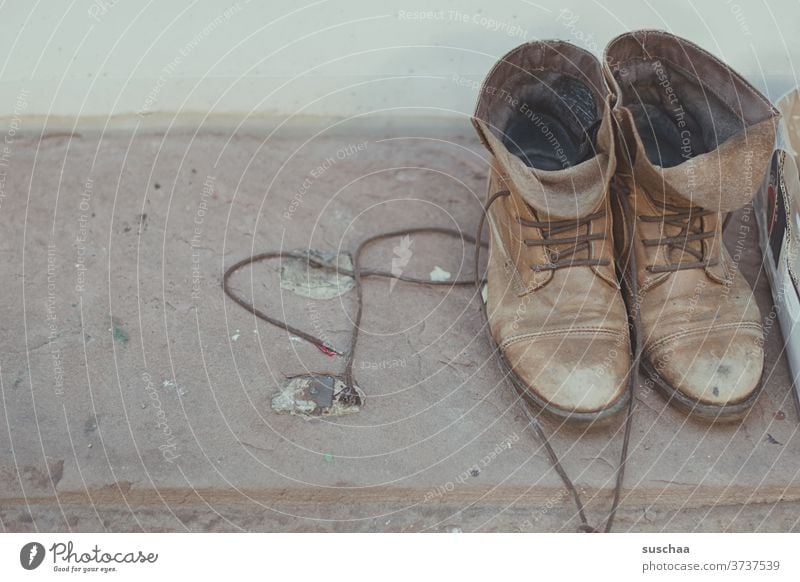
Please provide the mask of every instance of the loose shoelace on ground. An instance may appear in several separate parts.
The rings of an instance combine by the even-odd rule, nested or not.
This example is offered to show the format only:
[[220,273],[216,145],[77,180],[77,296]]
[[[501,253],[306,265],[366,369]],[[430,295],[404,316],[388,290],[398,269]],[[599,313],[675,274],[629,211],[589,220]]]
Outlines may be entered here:
[[[492,204],[499,198],[509,194],[505,190],[492,195],[484,206],[475,238],[453,229],[433,227],[397,230],[373,236],[360,243],[354,252],[352,270],[325,264],[304,253],[284,251],[273,251],[256,254],[237,262],[225,271],[222,284],[224,292],[236,303],[260,319],[305,340],[327,354],[345,356],[344,383],[347,391],[342,400],[360,404],[353,371],[353,367],[363,311],[362,279],[372,277],[395,279],[409,283],[436,286],[475,286],[487,327],[490,343],[504,370],[506,376],[519,392],[528,389],[520,385],[494,342],[488,329],[488,317],[486,305],[480,298],[484,280],[479,273],[480,249],[489,245],[480,241],[486,216]],[[293,259],[307,261],[311,267],[327,269],[353,278],[356,292],[357,308],[350,344],[345,351],[337,350],[327,342],[263,312],[231,290],[230,278],[244,266],[266,261]],[[379,241],[414,234],[442,234],[474,245],[474,278],[454,281],[435,281],[393,274],[389,272],[361,267],[361,255],[366,248]],[[627,407],[621,456],[617,470],[612,505],[602,531],[611,532],[621,496],[628,453],[634,406],[633,390],[638,380],[640,344],[638,329],[638,313],[630,312],[633,330],[634,357],[629,376],[629,402]],[[544,447],[552,465],[570,494],[575,504],[580,522],[578,532],[601,532],[589,524],[581,496],[566,472],[537,417],[533,414],[521,397],[521,405],[537,437]],[[625,263],[628,269],[628,292],[631,297],[637,297],[635,253],[628,251]],[[627,189],[619,187],[614,190],[622,211],[631,216]],[[633,220],[625,220],[628,227],[627,241],[633,241]],[[585,259],[577,259],[572,263],[567,262],[558,268],[588,264]],[[579,239],[562,239],[573,244],[588,243],[589,238]],[[549,222],[544,228],[562,228]],[[572,219],[570,228],[576,228]],[[556,233],[552,229],[547,236]]]
[[[360,261],[363,251],[372,244],[387,239],[416,234],[440,234],[459,239],[475,246],[475,240],[470,236],[453,229],[434,227],[424,227],[389,232],[370,237],[358,245],[353,255],[353,270],[325,264],[304,253],[284,251],[276,251],[260,253],[239,261],[226,270],[223,277],[223,290],[232,300],[257,317],[296,336],[301,338],[315,346],[326,354],[346,357],[343,378],[347,391],[344,400],[353,404],[360,404],[360,398],[354,388],[356,384],[353,371],[356,347],[361,328],[363,309],[362,279],[372,277],[395,279],[409,283],[437,286],[470,286],[476,284],[473,279],[450,281],[434,281],[395,274],[379,270],[360,268]],[[333,271],[341,275],[352,277],[356,294],[357,308],[350,343],[346,350],[339,350],[322,339],[301,330],[281,320],[268,315],[238,295],[231,289],[230,278],[243,267],[252,264],[277,259],[295,259],[307,261],[310,266]]]

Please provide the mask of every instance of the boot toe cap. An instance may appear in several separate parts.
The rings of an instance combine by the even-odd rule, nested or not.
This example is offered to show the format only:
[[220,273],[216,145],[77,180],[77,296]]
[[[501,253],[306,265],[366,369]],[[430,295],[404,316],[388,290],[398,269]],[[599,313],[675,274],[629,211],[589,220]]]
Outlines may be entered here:
[[622,341],[561,337],[554,339],[538,339],[514,343],[507,347],[504,354],[514,373],[535,399],[565,415],[576,413],[590,414],[603,412],[617,404],[625,393],[630,365],[629,343],[626,337]]
[[694,338],[682,338],[657,351],[650,357],[651,363],[660,377],[674,390],[698,404],[715,407],[731,406],[747,400],[758,389],[763,369],[764,352],[757,338],[741,334],[726,333]]

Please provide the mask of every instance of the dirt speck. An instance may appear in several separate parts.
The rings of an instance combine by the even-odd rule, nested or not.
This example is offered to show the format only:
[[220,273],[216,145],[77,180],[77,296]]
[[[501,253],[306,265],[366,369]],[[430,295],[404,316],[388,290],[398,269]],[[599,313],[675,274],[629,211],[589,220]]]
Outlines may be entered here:
[[87,419],[84,424],[84,434],[87,436],[96,431],[98,427],[98,417],[92,413]]
[[127,335],[120,325],[114,324],[113,329],[113,338],[117,343],[126,344],[128,343],[129,339]]
[[766,439],[768,443],[776,445],[782,445],[784,444],[780,442],[774,438],[771,434],[767,433],[766,434]]
[[27,481],[40,488],[47,489],[57,486],[63,476],[64,460],[60,460],[49,463],[46,471],[34,466],[26,466],[21,470],[22,475]]

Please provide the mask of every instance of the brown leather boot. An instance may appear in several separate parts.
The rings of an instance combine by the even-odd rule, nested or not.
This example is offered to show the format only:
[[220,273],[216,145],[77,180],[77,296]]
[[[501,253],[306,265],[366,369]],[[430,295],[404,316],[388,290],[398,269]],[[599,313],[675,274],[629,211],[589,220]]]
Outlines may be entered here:
[[491,333],[520,390],[527,398],[550,413],[569,420],[592,421],[606,417],[621,409],[627,400],[626,384],[631,363],[627,316],[615,270],[608,185],[616,166],[613,131],[608,92],[598,60],[590,53],[564,42],[533,42],[514,49],[496,64],[484,82],[473,122],[482,141],[493,157],[488,199],[498,194],[487,215],[491,233],[487,277],[487,312]]
[[[690,42],[660,31],[639,31],[618,36],[606,49],[604,72],[617,98],[614,114],[619,123],[619,178],[629,195],[629,215],[624,218],[634,222],[633,249],[636,257],[643,346],[642,365],[654,384],[672,404],[708,419],[737,418],[755,402],[763,367],[762,330],[760,314],[750,288],[722,243],[722,228],[725,215],[748,204],[764,179],[774,147],[776,112],[767,99],[721,61]],[[624,248],[629,241],[616,241]]]

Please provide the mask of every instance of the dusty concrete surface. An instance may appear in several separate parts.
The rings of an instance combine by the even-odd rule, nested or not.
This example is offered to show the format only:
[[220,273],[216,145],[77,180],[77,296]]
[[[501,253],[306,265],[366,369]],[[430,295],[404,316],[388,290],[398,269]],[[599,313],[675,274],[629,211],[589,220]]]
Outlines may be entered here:
[[[517,400],[492,360],[473,288],[426,288],[378,280],[366,282],[364,329],[355,372],[368,400],[359,414],[311,421],[271,411],[271,397],[284,378],[307,372],[341,372],[342,362],[254,318],[224,296],[220,284],[223,268],[252,253],[276,248],[346,251],[368,236],[390,229],[434,224],[474,231],[484,190],[486,162],[469,126],[362,123],[281,128],[271,135],[269,128],[110,132],[15,132],[5,157],[2,205],[0,334],[0,523],[5,531],[474,531],[575,531],[574,507],[522,415]],[[727,241],[752,284],[768,328],[767,387],[752,412],[742,424],[711,428],[685,419],[645,385],[639,389],[627,481],[616,530],[723,531],[800,531],[800,438],[787,369],[756,242],[755,221],[745,210],[730,225]],[[347,345],[354,306],[353,293],[318,302],[279,288],[277,262],[242,271],[233,283],[263,308],[341,347]],[[544,422],[588,504],[590,521],[599,523],[608,507],[621,440],[621,424],[587,434]],[[367,265],[427,277],[437,266],[459,277],[470,276],[471,249],[456,241],[420,236],[410,242],[390,241],[366,255]]]

